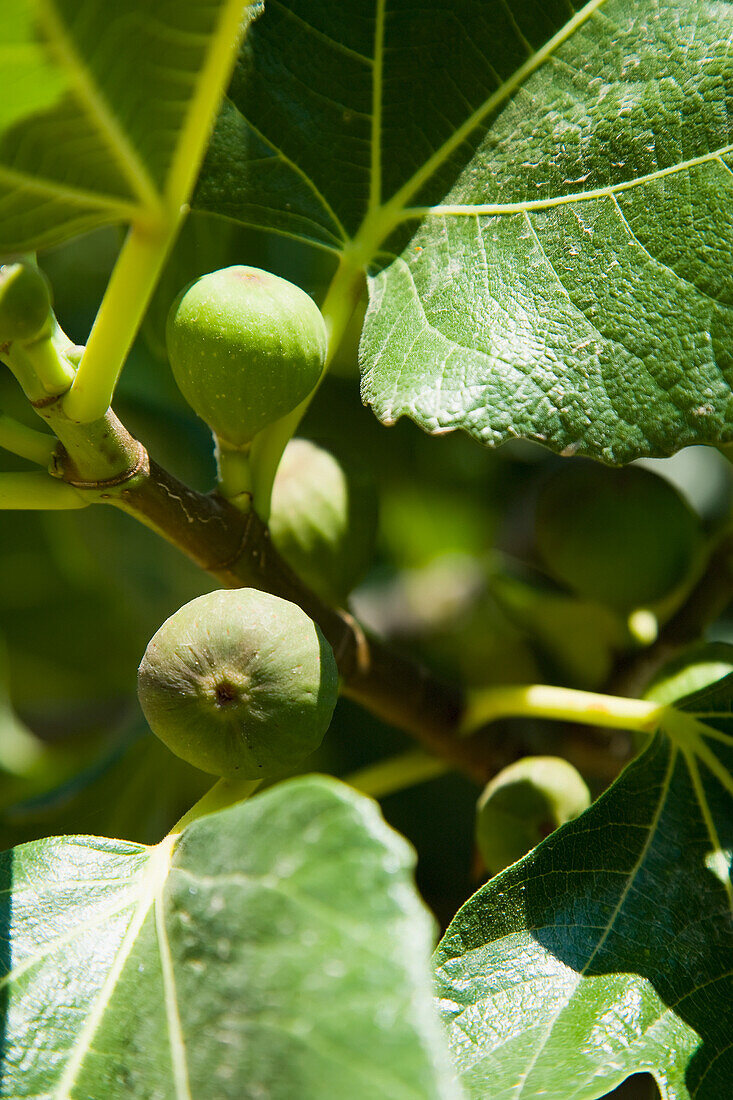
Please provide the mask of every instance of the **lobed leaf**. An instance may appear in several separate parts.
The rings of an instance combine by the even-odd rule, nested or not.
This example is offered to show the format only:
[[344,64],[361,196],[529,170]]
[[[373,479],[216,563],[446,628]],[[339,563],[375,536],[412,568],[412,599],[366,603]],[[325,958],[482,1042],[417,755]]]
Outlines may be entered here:
[[393,1097],[397,1100],[457,1097],[442,1055],[443,1038],[432,1006],[427,959],[432,928],[411,883],[413,855],[404,842],[386,827],[372,802],[334,781],[310,777],[284,783],[247,803],[202,819],[153,848],[112,840],[84,837],[51,838],[19,847],[2,855],[3,991],[2,1096],[61,1097],[254,1098]]
[[470,1096],[503,1100],[536,1097],[576,1100],[597,1098],[635,1072],[652,1072],[665,1100],[716,1100],[726,1094],[733,1075],[733,1009],[733,890],[730,883],[733,848],[733,732],[729,731],[733,675],[668,709],[656,738],[593,806],[475,894],[453,920],[435,956],[438,988],[452,1048]]
[[733,233],[733,139],[731,135],[733,8],[729,0],[591,0],[587,3],[459,0],[449,6],[434,0],[417,8],[401,1],[272,0],[245,44],[200,182],[199,205],[342,254],[370,268],[370,302],[362,344],[363,396],[385,423],[407,414],[431,433],[461,428],[488,445],[523,435],[565,454],[586,454],[614,463],[732,437]]

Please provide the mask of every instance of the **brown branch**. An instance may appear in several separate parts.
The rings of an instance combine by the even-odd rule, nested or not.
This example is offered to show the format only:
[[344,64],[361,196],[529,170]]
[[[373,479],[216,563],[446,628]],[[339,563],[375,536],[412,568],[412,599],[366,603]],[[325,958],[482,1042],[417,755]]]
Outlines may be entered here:
[[[252,586],[297,603],[318,623],[334,651],[342,680],[343,693],[389,724],[411,734],[427,749],[480,783],[486,781],[502,767],[537,748],[520,723],[498,723],[468,738],[459,734],[465,700],[459,687],[444,683],[426,668],[368,635],[347,611],[324,604],[290,569],[272,545],[268,529],[254,512],[244,514],[216,493],[205,495],[194,491],[149,459],[146,452],[110,411],[105,419],[90,425],[75,425],[66,419],[57,404],[41,410],[63,444],[57,455],[55,474],[91,495],[91,499],[118,507],[159,534],[226,587]],[[555,749],[593,776],[608,781],[619,768],[608,756],[608,736],[562,726],[554,742]]]

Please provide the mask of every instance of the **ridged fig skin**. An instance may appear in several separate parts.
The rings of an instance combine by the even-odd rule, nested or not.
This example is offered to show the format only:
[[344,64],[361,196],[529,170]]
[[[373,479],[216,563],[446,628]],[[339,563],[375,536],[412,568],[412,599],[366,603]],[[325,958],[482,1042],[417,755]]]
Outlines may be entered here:
[[207,274],[188,285],[174,301],[167,320],[166,342],[173,375],[185,399],[221,440],[235,447],[245,446],[264,428],[292,410],[316,388],[326,356],[327,338],[322,315],[310,296],[297,286],[262,269],[238,265]]
[[194,599],[171,616],[150,640],[138,672],[138,697],[151,730],[177,755],[205,772],[228,778],[272,778],[302,761],[319,746],[330,723],[338,692],[338,674],[332,650],[315,623],[298,606],[273,595],[250,589],[214,591]]
[[344,466],[328,451],[305,439],[293,439],[287,445],[274,482],[269,526],[274,545],[298,576],[327,603],[341,605],[366,571],[372,559],[377,528],[378,502],[375,484],[367,475]]
[[590,805],[591,797],[587,785],[578,771],[565,759],[548,756],[531,756],[519,760],[500,771],[485,788],[477,804],[475,835],[477,846],[487,868],[494,875],[521,858],[560,825],[579,816]]
[[588,461],[573,460],[571,466],[559,469],[545,484],[538,499],[536,518],[536,537],[538,549],[548,572],[579,595],[625,612],[650,605],[666,596],[689,575],[701,542],[700,521],[684,499],[668,481],[641,467],[610,468]]

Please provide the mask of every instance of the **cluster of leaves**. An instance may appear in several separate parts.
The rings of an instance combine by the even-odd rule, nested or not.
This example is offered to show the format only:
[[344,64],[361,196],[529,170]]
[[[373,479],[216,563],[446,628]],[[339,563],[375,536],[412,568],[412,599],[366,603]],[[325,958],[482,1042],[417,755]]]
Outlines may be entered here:
[[[138,435],[203,489],[212,477],[208,441],[178,400],[159,362],[164,312],[184,281],[242,255],[311,289],[344,339],[331,368],[349,376],[356,354],[346,324],[366,278],[368,293],[359,352],[363,397],[384,424],[405,416],[433,435],[457,428],[489,445],[520,437],[615,464],[733,438],[731,338],[733,7],[727,0],[487,2],[267,0],[265,13],[231,0],[156,6],[130,0],[119,13],[96,0],[10,0],[0,11],[7,96],[0,97],[0,254],[60,245],[44,257],[68,332],[84,342],[116,247],[107,227],[125,225],[168,246],[171,218],[190,200],[194,211],[160,279],[116,402]],[[653,740],[588,810],[479,890],[452,919],[430,966],[433,928],[412,883],[413,855],[366,798],[337,780],[298,777],[159,840],[207,784],[142,736],[128,705],[136,662],[160,619],[206,586],[207,580],[123,516],[92,509],[74,516],[7,517],[0,603],[9,628],[12,695],[46,740],[27,731],[5,703],[0,712],[4,853],[2,1087],[14,1096],[522,1097],[597,1098],[637,1071],[650,1071],[668,1100],[721,1100],[733,1075],[731,1049],[733,680],[724,659],[700,679],[669,682]],[[355,406],[352,378],[325,384],[304,429],[381,474],[384,521],[377,565],[353,604],[366,621],[416,646],[431,663],[475,686],[551,675],[575,686],[601,688],[617,655],[639,646],[619,610],[544,583],[488,549],[498,530],[505,549],[526,558],[535,553],[514,499],[527,503],[555,461],[530,449],[485,456],[465,438],[432,441],[403,424],[386,433]],[[419,842],[422,887],[446,923],[471,890],[470,871],[442,879],[434,818],[468,865],[471,791],[444,786],[384,807],[391,820]],[[317,766],[341,775],[366,762],[358,714],[343,706]],[[113,281],[96,325],[127,349],[148,299],[118,312]],[[246,33],[193,196],[191,191],[238,26],[258,15]],[[662,623],[686,596],[698,561],[657,614]],[[708,534],[719,520],[725,500],[704,506]],[[36,837],[85,830],[127,838]],[[393,734],[369,724],[369,736],[394,749]],[[26,415],[7,378],[2,401]],[[98,237],[64,243],[94,228]]]

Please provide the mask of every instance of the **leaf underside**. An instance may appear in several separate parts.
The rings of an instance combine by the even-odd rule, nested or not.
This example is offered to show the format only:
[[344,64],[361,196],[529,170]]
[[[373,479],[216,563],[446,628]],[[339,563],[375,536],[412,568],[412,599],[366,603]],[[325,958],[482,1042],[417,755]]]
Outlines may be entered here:
[[386,827],[372,803],[334,781],[312,777],[284,783],[247,803],[193,823],[175,845],[169,840],[153,848],[97,838],[53,838],[25,845],[3,855],[3,1026],[0,1095],[15,1098],[146,1098],[186,1100],[261,1098],[393,1097],[397,1100],[457,1097],[442,1062],[443,1039],[434,1015],[427,962],[433,928],[411,884],[413,857],[407,845]]
[[[4,85],[0,101],[0,254],[43,247],[106,224],[140,222],[153,230],[163,217],[167,201],[185,201],[186,195],[175,194],[185,155],[186,125],[205,78],[203,66],[223,13],[234,0],[189,0],[184,4],[165,2],[152,5],[144,0],[127,0],[121,5],[102,4],[95,0],[4,0],[0,7],[0,53]],[[246,3],[242,3],[242,21],[249,17]]]
[[728,1094],[733,1076],[733,929],[731,871],[733,844],[733,727],[730,711],[733,676],[718,688],[703,691],[681,704],[682,723],[694,714],[704,741],[693,750],[675,728],[679,712],[612,786],[590,809],[479,891],[455,917],[435,955],[438,991],[454,1054],[470,1096],[500,1100],[541,1097],[545,1100],[588,1100],[599,1097],[635,1072],[652,1072],[666,1100],[719,1100]]
[[385,423],[406,414],[431,433],[461,428],[491,446],[517,436],[535,439],[564,454],[587,454],[613,464],[733,437],[732,336],[733,176],[733,7],[728,0],[592,0],[588,3],[464,0],[415,6],[401,1],[272,0],[245,44],[200,182],[198,204],[240,221],[281,232],[340,254],[355,240],[370,270],[370,301],[361,348],[364,398]]

